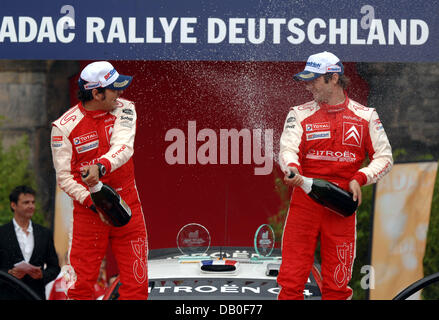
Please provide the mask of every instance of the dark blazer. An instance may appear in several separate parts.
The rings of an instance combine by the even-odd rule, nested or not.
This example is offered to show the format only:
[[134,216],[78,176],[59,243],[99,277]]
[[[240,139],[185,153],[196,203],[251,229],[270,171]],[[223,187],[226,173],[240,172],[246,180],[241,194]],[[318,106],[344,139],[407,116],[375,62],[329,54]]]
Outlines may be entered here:
[[[45,299],[45,285],[56,278],[60,271],[60,268],[57,254],[55,250],[52,231],[42,226],[32,222],[34,238],[34,248],[29,263],[35,266],[41,266],[43,274],[42,279],[34,279],[26,274],[21,280],[43,299]],[[0,269],[5,272],[14,267],[14,264],[24,260],[16,235],[12,219],[10,222],[0,226]],[[0,284],[0,298],[13,300],[21,298],[11,293],[7,293],[4,288],[4,284]]]

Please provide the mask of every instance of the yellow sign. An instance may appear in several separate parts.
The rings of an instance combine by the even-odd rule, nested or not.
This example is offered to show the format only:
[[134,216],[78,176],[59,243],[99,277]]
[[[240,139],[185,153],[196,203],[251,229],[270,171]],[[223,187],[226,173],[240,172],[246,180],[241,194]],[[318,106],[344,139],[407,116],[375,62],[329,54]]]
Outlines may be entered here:
[[71,198],[57,186],[55,200],[55,207],[54,230],[54,243],[56,251],[57,252],[60,264],[62,266],[67,263],[67,259],[68,251],[70,247],[70,237],[72,229],[73,221],[73,202]]
[[[414,282],[424,277],[423,270],[423,261],[426,244],[426,239],[429,223],[432,199],[438,164],[437,162],[421,162],[417,163],[395,164],[392,169],[377,185],[376,189],[371,262],[374,273],[374,288],[370,290],[370,300],[388,300],[393,298],[402,290]],[[411,298],[418,299],[420,292]]]

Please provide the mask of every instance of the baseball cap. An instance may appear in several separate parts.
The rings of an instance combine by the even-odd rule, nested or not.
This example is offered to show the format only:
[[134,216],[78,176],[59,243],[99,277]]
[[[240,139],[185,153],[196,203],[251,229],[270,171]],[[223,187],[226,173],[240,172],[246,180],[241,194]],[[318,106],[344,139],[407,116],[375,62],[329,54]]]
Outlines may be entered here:
[[340,59],[330,52],[326,51],[309,56],[304,71],[303,71],[293,76],[295,80],[299,80],[309,81],[315,79],[320,76],[327,73],[337,73],[341,75],[344,73],[344,69]]
[[120,75],[112,65],[112,64],[106,61],[99,61],[88,64],[83,70],[80,75],[78,82],[79,88],[82,90],[89,90],[100,87],[105,88],[116,90],[123,90],[127,88],[130,84],[132,80],[131,76],[124,75]]

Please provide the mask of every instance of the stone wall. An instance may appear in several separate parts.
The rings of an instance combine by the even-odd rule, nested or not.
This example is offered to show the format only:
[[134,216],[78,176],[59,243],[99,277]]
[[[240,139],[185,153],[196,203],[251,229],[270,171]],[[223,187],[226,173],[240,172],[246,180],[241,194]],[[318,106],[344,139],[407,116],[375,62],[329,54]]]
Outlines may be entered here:
[[407,161],[418,160],[420,155],[431,154],[435,159],[439,159],[439,63],[358,63],[357,68],[360,75],[368,82],[370,87],[369,106],[377,109],[390,141],[394,150],[398,148],[404,148],[408,153],[397,160]]
[[31,157],[30,162],[36,175],[39,199],[42,205],[42,209],[51,222],[53,211],[55,188],[55,175],[52,164],[50,145],[50,123],[62,114],[70,104],[69,89],[69,77],[79,72],[79,63],[70,61],[36,61],[0,60],[0,115],[4,116],[5,120],[0,128],[3,138],[3,144],[6,148],[17,141],[23,134],[28,134],[31,147]]

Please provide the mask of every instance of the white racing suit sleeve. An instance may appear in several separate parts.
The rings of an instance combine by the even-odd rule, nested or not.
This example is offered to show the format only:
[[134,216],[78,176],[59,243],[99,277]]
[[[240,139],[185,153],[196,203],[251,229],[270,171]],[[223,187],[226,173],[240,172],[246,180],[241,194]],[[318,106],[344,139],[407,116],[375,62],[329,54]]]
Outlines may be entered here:
[[288,171],[288,166],[293,165],[300,169],[299,155],[298,157],[301,138],[303,133],[303,129],[296,113],[293,108],[288,114],[285,122],[283,131],[280,140],[279,163],[282,170],[284,172]]
[[116,109],[111,113],[116,117],[110,141],[110,148],[108,152],[101,156],[99,161],[107,168],[107,172],[112,172],[126,163],[132,156],[134,152],[134,143],[136,131],[136,126],[137,116],[134,103],[123,99],[118,100],[122,102],[123,106]]
[[357,172],[364,174],[366,178],[362,181],[361,185],[369,185],[375,183],[391,170],[393,163],[392,149],[387,136],[376,111],[373,109],[369,123],[370,144],[367,144],[368,148],[369,157],[371,161],[368,166],[361,169]]
[[61,189],[69,195],[73,199],[79,201],[82,205],[90,194],[87,188],[75,181],[71,171],[72,151],[72,144],[62,131],[55,124],[52,126],[51,137],[51,143],[52,157],[56,173],[57,183]]

